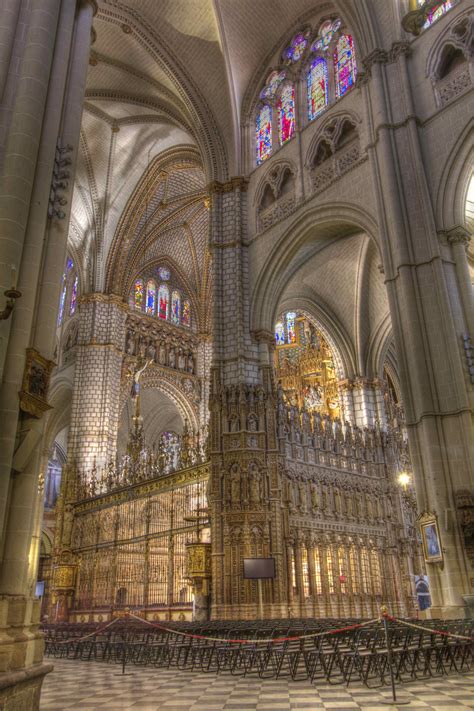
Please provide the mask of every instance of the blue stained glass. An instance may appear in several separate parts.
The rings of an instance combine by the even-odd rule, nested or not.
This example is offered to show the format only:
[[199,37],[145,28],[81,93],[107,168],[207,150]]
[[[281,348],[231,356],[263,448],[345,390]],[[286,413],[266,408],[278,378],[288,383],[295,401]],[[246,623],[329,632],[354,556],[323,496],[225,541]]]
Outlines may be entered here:
[[156,283],[152,280],[148,280],[146,287],[146,313],[149,315],[155,315],[156,309]]
[[166,281],[170,279],[170,270],[165,267],[159,267],[157,271],[158,275],[161,280]]
[[289,46],[286,50],[284,54],[289,63],[293,63],[297,62],[303,55],[307,45],[307,39],[303,33],[298,33],[294,38]]
[[283,70],[279,72],[277,71],[272,72],[268,78],[266,85],[259,96],[263,99],[273,99],[279,87],[282,82],[286,77],[286,71]]
[[66,297],[67,283],[67,276],[65,272],[62,278],[62,282],[60,300],[58,316],[57,324],[59,327],[62,323],[64,315],[64,310]]
[[78,277],[76,274],[73,284],[70,306],[70,313],[71,317],[75,312],[76,308],[77,297],[78,287]]

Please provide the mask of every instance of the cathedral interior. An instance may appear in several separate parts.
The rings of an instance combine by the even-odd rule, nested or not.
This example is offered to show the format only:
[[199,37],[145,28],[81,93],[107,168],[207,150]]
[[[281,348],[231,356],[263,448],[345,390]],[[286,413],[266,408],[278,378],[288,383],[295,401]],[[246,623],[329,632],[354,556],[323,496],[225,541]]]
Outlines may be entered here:
[[[449,621],[474,618],[474,241],[474,4],[468,0],[5,0],[0,19],[0,289],[0,513],[3,535],[0,551],[0,708],[10,711],[38,710],[42,681],[51,670],[40,625],[105,625],[130,612],[149,623],[378,618],[381,608],[400,618]],[[270,563],[271,573],[246,575],[251,562]]]

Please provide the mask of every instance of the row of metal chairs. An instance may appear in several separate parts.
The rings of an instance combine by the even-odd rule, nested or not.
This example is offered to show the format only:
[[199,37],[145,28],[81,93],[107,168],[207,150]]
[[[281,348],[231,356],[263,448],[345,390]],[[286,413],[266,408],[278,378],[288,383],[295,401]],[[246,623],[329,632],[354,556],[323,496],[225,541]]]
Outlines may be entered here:
[[[387,633],[379,622],[333,634],[331,630],[354,626],[356,620],[305,620],[297,620],[229,623],[213,622],[202,625],[173,623],[173,630],[167,631],[146,627],[141,623],[121,622],[85,638],[91,631],[89,626],[50,626],[45,629],[46,653],[51,656],[139,665],[194,670],[203,673],[227,672],[233,675],[256,675],[262,678],[290,677],[294,680],[324,681],[330,684],[348,684],[357,680],[369,687],[377,687],[390,683],[389,644],[391,652],[392,668],[396,681],[401,682],[470,671],[472,661],[474,622],[465,620],[444,622],[417,622],[423,629],[414,629],[399,623],[388,622]],[[462,637],[445,636],[439,632],[448,632]],[[195,636],[183,636],[184,632]]]

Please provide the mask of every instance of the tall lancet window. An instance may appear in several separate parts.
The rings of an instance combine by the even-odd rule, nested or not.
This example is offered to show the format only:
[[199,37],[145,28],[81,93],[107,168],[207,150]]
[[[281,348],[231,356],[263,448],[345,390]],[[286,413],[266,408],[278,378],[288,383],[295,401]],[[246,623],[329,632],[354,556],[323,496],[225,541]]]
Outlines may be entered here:
[[290,83],[286,83],[283,88],[278,103],[279,127],[279,137],[280,145],[282,145],[288,141],[293,136],[295,129],[295,94],[294,85]]
[[346,94],[355,84],[357,73],[357,69],[353,39],[350,35],[344,34],[339,38],[334,55],[335,78],[336,86],[336,98],[340,98]]
[[143,310],[144,298],[144,283],[142,279],[137,279],[134,284],[134,305],[135,309],[139,310]]
[[148,280],[146,288],[146,313],[149,315],[155,315],[156,309],[156,284],[154,280]]
[[267,104],[265,104],[258,113],[256,123],[256,138],[257,160],[257,164],[260,164],[270,156],[272,149],[272,108]]
[[173,291],[171,299],[171,320],[174,324],[179,325],[180,323],[180,308],[181,302],[180,295],[178,291]]
[[73,282],[70,305],[70,316],[74,315],[76,308],[78,289],[78,275],[76,275]]
[[62,278],[61,291],[59,308],[57,324],[59,326],[61,325],[63,320],[64,314],[66,297],[67,285],[67,275],[65,271]]
[[326,60],[322,58],[316,58],[311,65],[307,77],[308,118],[310,121],[317,117],[326,107],[328,103],[328,70]]
[[190,301],[188,300],[184,300],[183,302],[182,321],[182,325],[189,327],[191,324],[191,308]]
[[158,295],[158,316],[162,319],[167,320],[169,315],[169,289],[165,284],[161,284],[159,288]]

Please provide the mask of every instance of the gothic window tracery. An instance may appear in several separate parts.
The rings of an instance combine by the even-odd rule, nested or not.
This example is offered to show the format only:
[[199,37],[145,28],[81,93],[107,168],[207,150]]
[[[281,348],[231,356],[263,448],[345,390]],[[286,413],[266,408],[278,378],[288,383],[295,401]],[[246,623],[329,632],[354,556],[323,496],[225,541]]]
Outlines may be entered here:
[[[285,145],[294,135],[296,128],[296,117],[299,112],[307,117],[306,121],[311,122],[321,115],[330,104],[341,98],[356,85],[357,67],[355,45],[353,37],[343,31],[343,24],[340,18],[327,20],[323,23],[311,42],[311,29],[298,32],[283,52],[282,59],[288,69],[276,69],[270,73],[260,94],[255,117],[256,162],[258,166],[274,152],[277,141],[279,146]],[[300,104],[301,100],[306,103],[306,108]]]
[[129,297],[129,304],[132,309],[143,312],[150,316],[168,321],[177,326],[181,325],[188,328],[191,326],[191,303],[177,286],[170,271],[167,267],[161,266],[153,270],[148,269],[144,275],[136,278],[133,284]]

